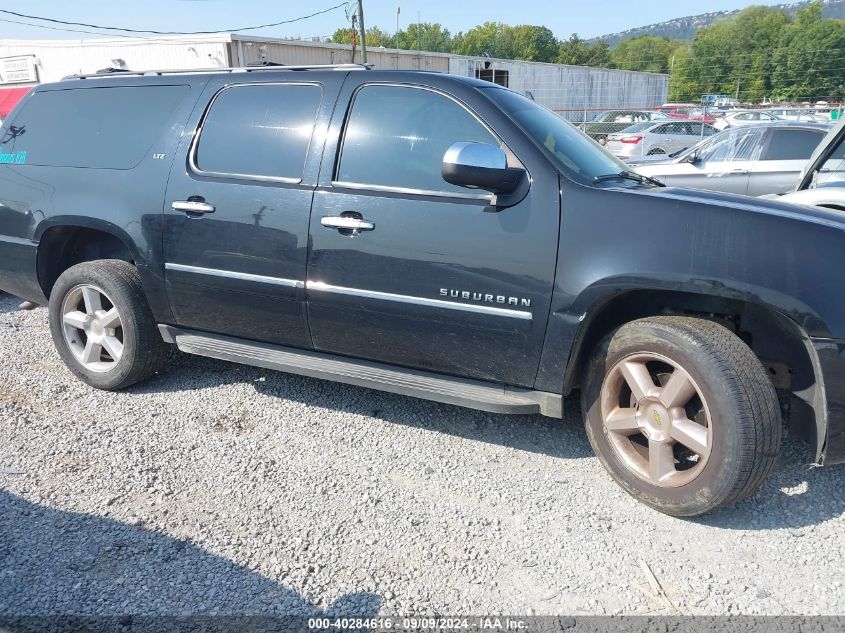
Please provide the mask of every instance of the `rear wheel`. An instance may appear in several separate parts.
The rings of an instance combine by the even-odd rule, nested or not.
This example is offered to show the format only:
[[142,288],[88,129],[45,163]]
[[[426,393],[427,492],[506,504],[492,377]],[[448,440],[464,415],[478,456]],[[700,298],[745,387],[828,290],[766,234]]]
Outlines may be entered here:
[[647,155],[662,155],[666,153],[662,148],[653,148],[648,151]]
[[776,394],[760,361],[738,337],[719,324],[700,319],[681,317],[653,317],[625,324],[609,336],[597,347],[587,369],[582,401],[589,440],[608,473],[630,494],[655,509],[674,516],[697,516],[721,507],[755,492],[775,463],[781,439],[781,419]]
[[79,264],[68,269],[57,280],[50,295],[49,310],[51,332],[54,343],[63,361],[76,376],[93,387],[110,390],[123,389],[148,377],[161,368],[167,357],[169,346],[163,342],[143,294],[138,270],[127,262],[116,260],[99,260]]

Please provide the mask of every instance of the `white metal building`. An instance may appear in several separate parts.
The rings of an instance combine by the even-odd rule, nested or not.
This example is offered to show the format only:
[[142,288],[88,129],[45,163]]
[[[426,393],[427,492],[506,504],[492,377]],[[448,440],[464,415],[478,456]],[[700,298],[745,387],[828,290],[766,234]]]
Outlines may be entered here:
[[[97,38],[78,40],[0,40],[0,119],[4,116],[4,96],[23,93],[20,89],[79,73],[91,73],[108,67],[141,70],[161,69],[165,70],[243,66],[267,61],[290,65],[346,63],[359,60],[359,52],[347,45],[256,37],[223,33],[206,36],[172,36],[157,38]],[[615,108],[644,108],[657,106],[667,101],[668,75],[498,59],[467,57],[448,54],[377,48],[368,48],[368,62],[379,68],[417,69],[451,73],[489,80],[531,96],[539,103],[563,113]]]

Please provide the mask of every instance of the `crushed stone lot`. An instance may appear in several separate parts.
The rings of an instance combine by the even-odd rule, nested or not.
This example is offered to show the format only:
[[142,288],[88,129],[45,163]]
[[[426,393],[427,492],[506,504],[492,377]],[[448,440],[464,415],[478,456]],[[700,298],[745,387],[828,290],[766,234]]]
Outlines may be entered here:
[[[501,416],[180,354],[154,379],[122,393],[97,392],[73,378],[60,362],[49,335],[46,309],[18,312],[19,299],[0,294],[0,615],[89,614],[432,614],[845,614],[845,467],[811,468],[807,446],[789,440],[777,469],[756,496],[697,521],[672,519],[640,505],[615,485],[591,453],[575,403],[564,422],[536,416]],[[647,563],[671,603],[653,593],[640,561]]]

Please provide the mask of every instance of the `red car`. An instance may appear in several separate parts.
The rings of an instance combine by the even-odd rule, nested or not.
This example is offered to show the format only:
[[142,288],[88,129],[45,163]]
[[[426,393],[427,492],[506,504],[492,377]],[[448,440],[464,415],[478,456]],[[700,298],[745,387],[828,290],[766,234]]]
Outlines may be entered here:
[[713,123],[716,117],[711,113],[707,111],[704,107],[693,104],[665,104],[657,110],[663,114],[670,117],[679,119],[688,120],[702,121],[706,123]]

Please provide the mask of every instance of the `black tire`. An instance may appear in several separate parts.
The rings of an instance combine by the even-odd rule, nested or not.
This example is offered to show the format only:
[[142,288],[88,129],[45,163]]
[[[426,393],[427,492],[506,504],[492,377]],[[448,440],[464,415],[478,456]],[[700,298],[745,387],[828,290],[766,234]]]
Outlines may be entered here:
[[659,148],[653,148],[646,154],[649,155],[663,155],[666,153],[663,149]]
[[[698,516],[728,505],[755,492],[775,464],[781,443],[782,425],[776,393],[761,362],[741,339],[721,325],[707,320],[685,317],[650,317],[625,324],[605,338],[596,348],[585,370],[582,406],[588,437],[600,461],[617,483],[638,500],[663,513],[680,517]],[[615,449],[604,423],[600,401],[605,377],[621,359],[634,358],[636,354],[654,354],[670,360],[689,375],[709,410],[712,439],[709,456],[692,480],[675,488],[657,485],[636,474]]]
[[[106,390],[122,390],[141,381],[157,372],[167,360],[170,346],[163,341],[142,289],[139,273],[133,264],[119,260],[97,260],[76,265],[66,270],[57,280],[50,295],[49,308],[50,328],[55,347],[66,366],[82,381],[95,388]],[[119,359],[112,368],[105,371],[90,371],[73,353],[64,332],[62,306],[68,294],[81,285],[91,285],[100,288],[120,314],[123,349]]]

